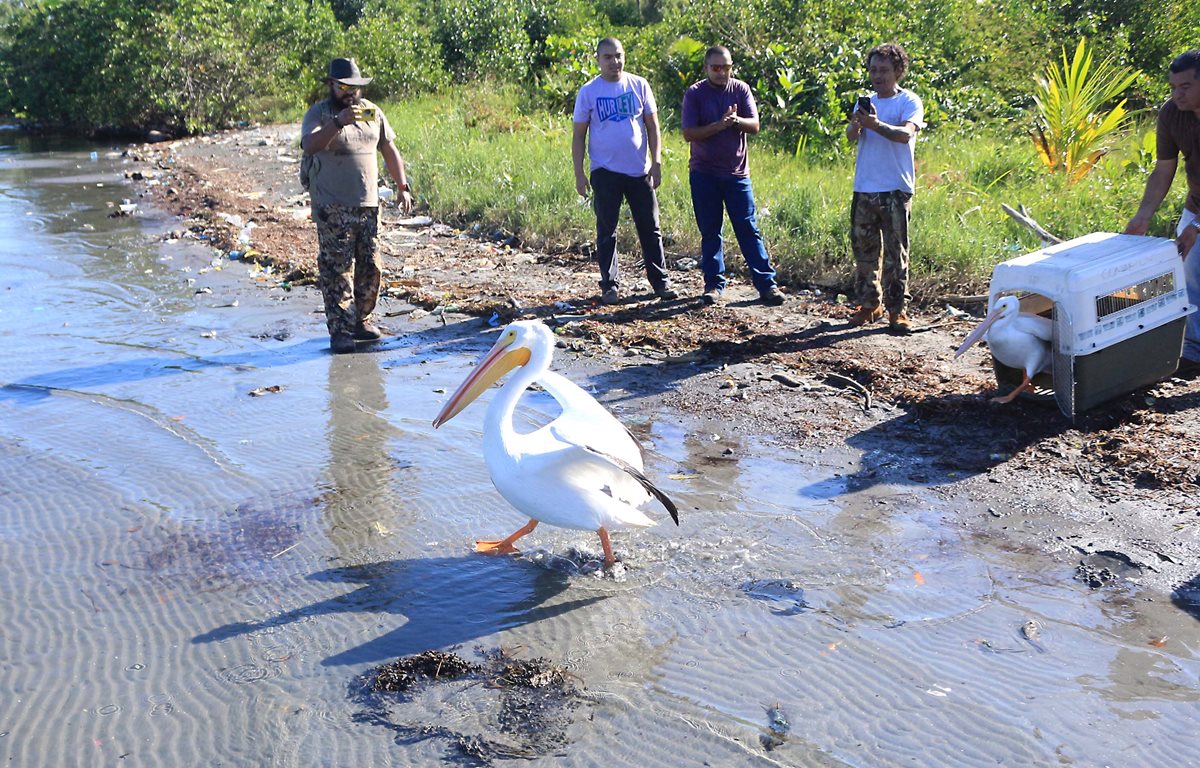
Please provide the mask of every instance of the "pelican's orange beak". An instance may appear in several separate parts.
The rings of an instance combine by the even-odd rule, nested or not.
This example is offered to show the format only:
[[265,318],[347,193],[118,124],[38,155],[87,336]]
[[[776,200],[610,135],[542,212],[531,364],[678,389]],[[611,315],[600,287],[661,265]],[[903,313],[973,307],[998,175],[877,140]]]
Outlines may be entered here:
[[1002,316],[1003,312],[1001,308],[997,307],[990,312],[985,318],[967,337],[955,353],[955,359],[960,356],[975,343],[982,339],[991,326]]
[[432,423],[436,429],[458,414],[506,373],[517,367],[528,363],[531,355],[530,350],[524,347],[511,348],[516,338],[515,334],[505,333],[480,361],[470,375],[464,380],[439,413]]

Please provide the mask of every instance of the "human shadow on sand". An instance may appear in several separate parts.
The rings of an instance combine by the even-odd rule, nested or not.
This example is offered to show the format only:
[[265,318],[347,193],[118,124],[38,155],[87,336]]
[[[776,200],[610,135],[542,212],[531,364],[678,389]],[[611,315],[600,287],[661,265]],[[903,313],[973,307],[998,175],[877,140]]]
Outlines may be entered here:
[[[815,321],[811,326],[788,333],[756,333],[733,339],[712,339],[703,341],[693,350],[671,357],[682,350],[662,350],[665,359],[625,366],[616,371],[594,377],[593,383],[602,390],[612,386],[628,389],[628,394],[607,400],[613,402],[661,393],[676,387],[678,383],[706,370],[757,361],[768,355],[787,355],[831,347],[850,339],[874,332],[868,329],[850,328],[825,321]],[[695,302],[683,302],[683,309],[690,311],[710,311],[698,307]]]
[[328,354],[328,339],[315,338],[283,346],[274,346],[213,356],[201,356],[183,352],[139,357],[36,374],[0,387],[0,400],[10,400],[20,404],[30,404],[50,396],[56,391],[76,392],[87,391],[111,385],[177,375],[183,373],[198,373],[211,368],[240,367],[259,369],[295,364]]
[[1200,621],[1200,573],[1172,590],[1171,599],[1173,604],[1178,608],[1196,619]]
[[[1052,401],[1020,398],[1008,404],[993,404],[981,395],[959,395],[933,396],[898,404],[905,412],[848,437],[847,444],[862,451],[862,468],[843,478],[847,490],[862,490],[878,484],[944,485],[986,472],[1046,442],[1045,450],[1059,458],[1061,449],[1053,439],[1073,430],[1084,436],[1098,435],[1139,419],[1137,412],[1149,408],[1158,413],[1167,414],[1200,407],[1200,392],[1191,391],[1174,394],[1149,394],[1160,384],[1154,384],[1080,414],[1072,424]],[[805,490],[822,496],[819,486]]]
[[386,561],[331,569],[308,575],[308,580],[331,584],[358,584],[355,590],[258,621],[229,624],[194,637],[192,643],[216,642],[257,631],[289,624],[305,618],[342,613],[377,613],[395,617],[398,626],[378,637],[325,658],[321,665],[336,666],[369,663],[459,645],[504,630],[559,616],[605,599],[604,594],[546,605],[569,587],[570,579],[562,573],[508,558],[468,556]]

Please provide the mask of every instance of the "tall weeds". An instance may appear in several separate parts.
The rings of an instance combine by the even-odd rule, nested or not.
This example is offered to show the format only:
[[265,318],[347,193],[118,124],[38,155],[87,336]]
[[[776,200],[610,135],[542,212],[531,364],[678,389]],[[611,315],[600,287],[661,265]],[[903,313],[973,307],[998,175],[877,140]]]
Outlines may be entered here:
[[[1038,239],[1004,215],[999,204],[1026,205],[1043,225],[1065,239],[1097,231],[1120,231],[1140,199],[1146,177],[1138,161],[1141,139],[1131,136],[1113,147],[1114,161],[1074,183],[1065,175],[1038,173],[1034,149],[1018,136],[959,126],[920,136],[917,145],[917,182],[912,221],[912,289],[918,300],[929,301],[948,293],[982,293],[995,263],[1039,247]],[[499,228],[534,246],[577,245],[594,239],[594,215],[575,193],[570,158],[571,128],[569,117],[519,109],[520,97],[515,89],[464,90],[386,106],[421,205],[435,217],[486,233]],[[751,173],[762,230],[771,256],[783,280],[790,285],[820,285],[844,291],[849,284],[854,263],[849,251],[849,206],[852,193],[853,155],[830,161],[798,157],[786,149],[773,150],[757,137],[751,139]],[[687,168],[688,148],[676,129],[667,126],[664,137],[664,181],[659,193],[663,231],[671,264],[688,263],[699,256],[699,240],[691,207]],[[625,259],[639,252],[631,223],[624,220],[619,232],[619,249]],[[1177,205],[1169,203],[1151,233],[1166,236]],[[726,245],[734,271],[742,265],[734,236],[726,226]],[[699,274],[678,276],[684,290],[699,289]],[[1171,201],[1182,200],[1185,184],[1180,173]]]

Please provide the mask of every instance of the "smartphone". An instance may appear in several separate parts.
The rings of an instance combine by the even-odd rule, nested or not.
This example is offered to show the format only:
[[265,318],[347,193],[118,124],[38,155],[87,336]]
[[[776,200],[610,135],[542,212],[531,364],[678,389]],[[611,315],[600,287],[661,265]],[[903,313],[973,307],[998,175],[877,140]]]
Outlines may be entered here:
[[361,107],[359,111],[361,116],[360,119],[365,122],[373,122],[376,118],[376,107]]
[[874,111],[874,109],[869,96],[859,96],[857,100],[858,111],[865,113],[870,113]]

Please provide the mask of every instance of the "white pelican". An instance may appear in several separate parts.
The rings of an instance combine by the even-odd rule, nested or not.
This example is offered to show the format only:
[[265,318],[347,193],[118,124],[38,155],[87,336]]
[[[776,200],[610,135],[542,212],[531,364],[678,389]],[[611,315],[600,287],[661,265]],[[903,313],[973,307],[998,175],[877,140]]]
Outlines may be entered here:
[[[515,542],[542,522],[566,528],[597,531],[602,542],[606,568],[615,564],[608,530],[631,526],[644,527],[656,524],[637,508],[652,496],[661,502],[678,526],[678,511],[673,502],[644,476],[641,448],[630,432],[590,395],[564,377],[549,370],[554,344],[554,334],[540,321],[518,321],[509,325],[432,422],[436,428],[453,418],[508,371],[519,368],[494,397],[485,416],[483,445],[485,461],[496,489],[513,507],[530,517],[529,523],[502,541],[476,541],[476,551],[491,554],[516,553]],[[513,413],[522,394],[536,380],[560,404],[562,415],[531,433],[519,434],[513,426]]]
[[1037,374],[1049,369],[1051,361],[1051,344],[1053,337],[1053,325],[1051,320],[1034,314],[1021,312],[1018,299],[1012,295],[1000,298],[984,320],[968,336],[956,352],[955,357],[959,357],[971,346],[986,334],[986,340],[993,356],[1004,365],[1023,371],[1023,382],[1008,395],[992,398],[991,403],[1008,403],[1031,386],[1031,379]]

